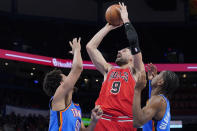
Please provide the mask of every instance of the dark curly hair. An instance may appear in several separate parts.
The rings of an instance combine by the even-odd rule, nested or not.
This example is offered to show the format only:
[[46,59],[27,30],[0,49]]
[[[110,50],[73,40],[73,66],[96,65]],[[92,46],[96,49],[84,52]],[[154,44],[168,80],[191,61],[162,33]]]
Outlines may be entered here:
[[62,75],[61,77],[62,71],[60,70],[55,69],[51,71],[46,74],[44,78],[43,85],[43,89],[45,93],[49,96],[53,96],[54,95],[56,90],[59,86],[61,81],[62,81]]
[[162,91],[164,94],[165,95],[168,97],[168,96],[172,95],[172,94],[179,86],[179,79],[178,77],[174,72],[170,71],[163,71],[163,75],[162,76],[164,80]]

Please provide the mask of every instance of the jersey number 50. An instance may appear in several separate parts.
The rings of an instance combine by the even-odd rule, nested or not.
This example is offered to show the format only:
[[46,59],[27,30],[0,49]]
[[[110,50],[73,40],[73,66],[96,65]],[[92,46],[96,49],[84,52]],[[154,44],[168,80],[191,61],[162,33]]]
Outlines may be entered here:
[[112,85],[112,87],[110,91],[111,91],[111,93],[115,94],[119,93],[121,84],[120,81],[114,81]]

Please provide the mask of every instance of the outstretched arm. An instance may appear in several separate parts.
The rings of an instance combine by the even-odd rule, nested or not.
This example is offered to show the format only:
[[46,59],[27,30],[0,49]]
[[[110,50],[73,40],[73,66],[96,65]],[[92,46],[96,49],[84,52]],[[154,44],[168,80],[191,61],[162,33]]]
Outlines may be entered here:
[[87,51],[91,60],[98,70],[104,75],[105,75],[108,70],[111,66],[110,64],[106,62],[106,61],[99,50],[98,51],[98,47],[105,36],[112,30],[116,28],[117,27],[112,26],[107,23],[106,26],[105,26],[90,40],[86,46]]
[[58,111],[64,109],[68,105],[71,100],[67,100],[68,103],[65,104],[65,98],[72,89],[73,89],[76,82],[80,76],[81,73],[83,69],[81,53],[80,39],[80,37],[78,41],[77,38],[74,38],[72,42],[69,42],[70,45],[72,49],[73,57],[73,61],[71,70],[67,77],[63,77],[63,80],[60,85],[57,89],[54,95],[54,97],[52,103],[53,110],[57,110]]
[[133,63],[134,67],[138,73],[139,72],[146,70],[144,68],[144,64],[142,60],[142,56],[141,51],[139,45],[138,37],[137,33],[135,29],[131,23],[128,17],[128,13],[127,8],[124,4],[125,3],[119,3],[120,7],[120,12],[123,23],[124,23],[126,35],[130,45],[129,44],[131,51],[131,52],[133,56]]

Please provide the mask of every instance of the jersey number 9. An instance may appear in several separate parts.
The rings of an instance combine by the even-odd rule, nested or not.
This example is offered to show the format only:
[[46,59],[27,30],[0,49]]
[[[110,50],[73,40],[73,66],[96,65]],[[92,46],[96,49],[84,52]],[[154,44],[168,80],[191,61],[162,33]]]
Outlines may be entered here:
[[121,84],[120,81],[117,81],[113,82],[111,90],[111,93],[115,94],[119,93]]

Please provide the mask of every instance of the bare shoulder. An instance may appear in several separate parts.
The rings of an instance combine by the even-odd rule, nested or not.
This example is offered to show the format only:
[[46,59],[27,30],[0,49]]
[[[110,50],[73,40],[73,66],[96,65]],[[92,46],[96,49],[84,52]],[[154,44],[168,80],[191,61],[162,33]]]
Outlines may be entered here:
[[159,96],[154,96],[152,97],[150,102],[152,107],[153,108],[157,111],[156,115],[153,117],[157,120],[161,120],[163,117],[165,113],[167,104],[166,103],[164,98],[163,97],[158,95]]
[[154,108],[161,109],[163,103],[163,99],[162,96],[156,95],[155,96],[151,96],[149,103],[149,105],[153,107]]

